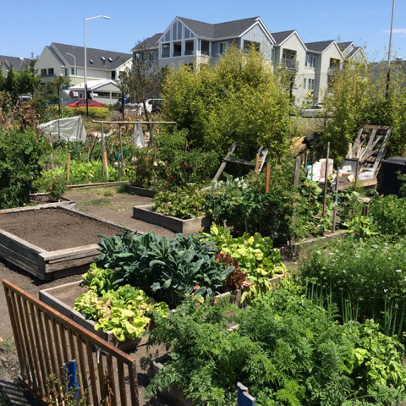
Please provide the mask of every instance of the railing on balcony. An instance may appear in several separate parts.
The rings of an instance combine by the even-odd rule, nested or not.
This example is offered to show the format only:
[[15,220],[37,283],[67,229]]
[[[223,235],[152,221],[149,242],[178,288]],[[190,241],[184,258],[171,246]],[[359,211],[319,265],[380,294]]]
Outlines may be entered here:
[[296,71],[298,68],[298,61],[294,58],[282,58],[281,62],[281,66],[286,69]]

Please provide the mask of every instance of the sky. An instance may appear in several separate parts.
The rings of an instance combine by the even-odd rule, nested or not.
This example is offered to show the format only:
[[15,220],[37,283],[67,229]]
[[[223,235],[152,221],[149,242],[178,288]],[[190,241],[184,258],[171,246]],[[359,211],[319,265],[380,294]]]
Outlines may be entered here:
[[[40,55],[44,47],[54,42],[83,46],[83,19],[101,14],[108,15],[110,20],[99,19],[87,22],[87,46],[91,47],[128,53],[137,42],[158,32],[163,32],[177,15],[210,23],[217,23],[256,16],[260,16],[270,31],[275,32],[296,29],[304,42],[337,39],[344,41],[353,41],[358,45],[366,46],[366,52],[369,60],[380,60],[385,57],[388,47],[392,0],[236,0],[232,1],[218,0],[185,1],[181,0],[96,0],[0,0],[0,55],[23,57],[27,57]],[[393,46],[393,56],[406,58],[406,1],[397,1],[395,12]]]

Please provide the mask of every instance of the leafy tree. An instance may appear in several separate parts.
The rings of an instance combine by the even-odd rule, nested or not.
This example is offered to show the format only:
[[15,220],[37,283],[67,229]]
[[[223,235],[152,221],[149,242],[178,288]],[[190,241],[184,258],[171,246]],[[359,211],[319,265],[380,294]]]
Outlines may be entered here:
[[162,81],[162,72],[159,68],[157,60],[154,56],[154,54],[149,51],[141,44],[139,44],[133,62],[132,68],[120,73],[120,85],[123,92],[129,95],[130,99],[134,102],[138,103],[142,103],[146,121],[149,121],[149,114],[146,103],[146,99],[157,97],[159,94]]
[[169,69],[164,82],[162,97],[164,101],[163,113],[167,119],[177,121],[179,126],[189,130],[192,144],[196,146],[219,150],[223,152],[235,141],[266,146],[274,153],[280,154],[286,151],[289,144],[290,116],[291,106],[284,76],[273,72],[270,64],[260,53],[253,49],[246,53],[234,46],[214,65],[199,65],[194,71],[184,64],[179,70]]

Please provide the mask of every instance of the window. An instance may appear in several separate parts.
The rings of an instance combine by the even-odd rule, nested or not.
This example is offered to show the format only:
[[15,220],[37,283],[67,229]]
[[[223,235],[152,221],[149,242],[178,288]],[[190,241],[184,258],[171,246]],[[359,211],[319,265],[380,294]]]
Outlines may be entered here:
[[111,79],[114,80],[116,79],[116,71],[114,70],[112,71],[111,72]]
[[275,48],[272,48],[271,51],[271,60],[274,61],[275,61]]
[[260,43],[252,41],[248,41],[244,40],[244,51],[248,51],[252,49],[253,48],[257,51],[259,52],[260,50]]
[[306,55],[306,63],[305,65],[306,67],[315,68],[316,62],[316,57],[312,55]]
[[305,79],[304,77],[303,84],[303,88],[306,89],[307,81],[306,77]]
[[73,68],[71,68],[71,75],[75,75],[75,69]]
[[54,69],[53,68],[49,68],[48,71],[48,76],[53,76],[54,74]]
[[64,70],[65,77],[69,76],[68,75],[68,70],[66,67]]
[[192,38],[192,35],[189,29],[185,27],[184,30],[184,38],[187,39]]
[[182,43],[180,42],[177,42],[173,43],[173,55],[174,57],[183,55],[182,54]]
[[164,40],[166,41],[170,41],[171,37],[170,39],[170,31],[169,29],[165,35]]
[[185,41],[185,55],[193,55],[194,51],[194,40],[188,40],[190,41]]
[[210,55],[210,42],[208,41],[203,41],[202,39],[201,44],[201,51],[202,55]]
[[162,57],[165,58],[166,58],[170,56],[170,45],[169,43],[166,43],[162,44]]
[[219,49],[219,53],[221,54],[225,54],[228,51],[229,45],[227,42],[222,42],[218,45],[220,45]]
[[47,72],[46,69],[41,69],[41,76],[46,76],[47,73],[45,72]]
[[308,89],[312,91],[314,91],[315,87],[315,79],[308,79]]

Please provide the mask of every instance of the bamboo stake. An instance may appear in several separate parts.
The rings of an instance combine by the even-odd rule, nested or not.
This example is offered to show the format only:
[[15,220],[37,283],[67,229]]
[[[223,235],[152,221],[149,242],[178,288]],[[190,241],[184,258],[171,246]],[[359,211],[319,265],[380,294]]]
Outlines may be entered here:
[[270,177],[271,171],[270,162],[267,162],[266,167],[266,171],[265,188],[265,193],[269,193],[270,191]]
[[72,154],[68,153],[67,162],[67,184],[71,183],[70,182],[70,165],[71,155]]
[[103,123],[101,123],[101,149],[102,157],[101,155],[102,161],[102,171],[104,177],[105,175],[104,156],[105,147],[104,142],[104,138]]
[[327,186],[328,168],[329,156],[330,146],[330,142],[328,142],[327,145],[326,163],[325,168],[324,188],[323,197],[323,205],[322,216],[325,217],[326,207]]
[[333,217],[332,230],[334,233],[336,230],[336,223],[337,207],[338,199],[339,181],[339,167],[337,170],[336,180],[335,191],[335,205],[333,213]]
[[109,174],[108,164],[107,157],[107,152],[108,151],[104,150],[103,157],[105,169],[105,176],[108,180]]
[[356,191],[357,187],[358,180],[359,164],[359,160],[357,157],[356,166],[355,176],[354,185],[354,191]]
[[122,139],[121,128],[121,124],[119,124],[119,134],[120,152],[120,157],[121,155],[120,163],[123,174],[124,176],[125,174],[123,159],[123,150]]
[[300,157],[296,157],[295,162],[294,182],[294,187],[297,189],[299,186],[300,168],[300,165],[301,161]]

